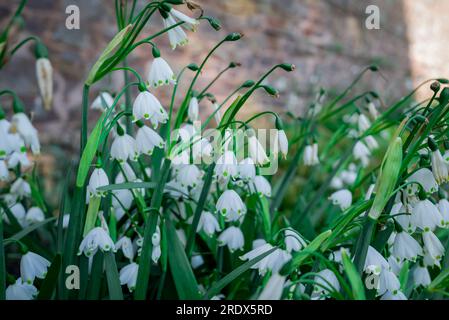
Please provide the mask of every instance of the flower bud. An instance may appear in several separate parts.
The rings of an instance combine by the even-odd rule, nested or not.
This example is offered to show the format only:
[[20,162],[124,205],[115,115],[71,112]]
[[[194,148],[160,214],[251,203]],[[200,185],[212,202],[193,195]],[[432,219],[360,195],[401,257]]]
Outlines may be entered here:
[[232,33],[231,33],[226,36],[224,40],[227,41],[236,41],[240,40],[243,36],[243,34],[236,32]]
[[154,58],[157,58],[161,56],[160,51],[155,45],[152,48],[152,54]]
[[281,64],[280,63],[279,67],[288,72],[294,71],[296,67],[294,64],[290,64],[285,63]]
[[262,85],[261,87],[269,94],[275,97],[279,97],[279,94],[278,89],[277,91],[274,87],[267,85]]
[[376,65],[371,65],[369,68],[370,71],[375,72],[379,71],[379,67]]
[[449,102],[449,87],[448,89],[447,87],[443,89],[440,94],[439,99],[440,104],[445,105]]
[[50,110],[53,98],[53,69],[49,59],[46,57],[41,57],[36,60],[36,72],[38,85],[40,93],[43,103],[45,109]]
[[184,3],[184,0],[166,0],[166,2],[174,5],[180,5]]
[[241,87],[244,88],[248,88],[252,87],[255,83],[256,82],[252,80],[248,80],[244,82]]
[[207,20],[212,27],[217,31],[221,29],[221,24],[219,20],[213,17],[204,16],[203,18]]
[[241,65],[241,63],[235,62],[231,62],[228,67],[229,68],[233,68],[240,67]]
[[188,65],[187,68],[192,71],[198,71],[199,69],[198,65],[194,63],[192,63]]
[[436,93],[440,90],[440,83],[436,81],[432,83],[430,87],[431,90]]
[[449,84],[449,80],[444,78],[441,78],[436,80],[442,84]]
[[400,137],[396,137],[389,146],[383,161],[376,186],[376,195],[372,206],[369,212],[369,217],[375,220],[379,217],[388,201],[391,197],[400,173],[402,162],[402,140]]

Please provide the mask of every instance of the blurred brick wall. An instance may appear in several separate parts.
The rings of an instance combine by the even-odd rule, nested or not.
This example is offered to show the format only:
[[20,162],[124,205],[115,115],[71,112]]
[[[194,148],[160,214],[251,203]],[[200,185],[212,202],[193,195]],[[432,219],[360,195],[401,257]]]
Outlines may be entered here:
[[[190,35],[190,45],[174,51],[168,48],[166,36],[157,40],[163,55],[177,71],[190,62],[199,63],[209,49],[226,34],[233,31],[243,32],[246,36],[237,44],[226,44],[211,60],[203,75],[199,88],[232,60],[242,63],[242,67],[227,74],[213,89],[219,99],[224,97],[244,80],[257,77],[273,64],[286,61],[297,65],[297,71],[289,74],[277,71],[268,81],[280,89],[281,97],[276,100],[259,93],[246,110],[251,113],[252,108],[301,109],[312,96],[319,86],[339,90],[345,87],[364,66],[375,63],[381,67],[384,79],[377,75],[367,75],[358,90],[376,89],[386,98],[397,98],[406,92],[411,85],[408,34],[402,1],[370,0],[195,0],[203,7],[205,14],[219,17],[224,27],[217,33],[204,22],[198,32]],[[0,87],[10,87],[17,90],[35,116],[34,121],[41,131],[42,140],[51,151],[66,155],[77,149],[82,84],[90,66],[115,32],[113,1],[107,0],[30,0],[24,12],[26,25],[23,37],[28,33],[39,35],[48,46],[55,69],[55,99],[54,108],[49,114],[43,111],[37,96],[33,58],[30,50],[23,49],[0,74]],[[364,27],[366,6],[373,3],[381,8],[381,30],[368,30]],[[79,5],[81,13],[81,30],[67,30],[64,23],[66,18],[65,9],[70,4]],[[144,74],[145,66],[151,57],[150,48],[144,46],[135,51],[128,63]],[[122,85],[122,73],[118,72],[93,87],[91,101],[101,87],[116,90]],[[0,18],[3,23],[18,1],[1,1],[0,6]],[[155,22],[144,32],[149,34],[162,26],[161,19],[156,17]],[[157,95],[167,97],[168,89],[158,89]],[[290,104],[292,92],[300,97],[294,104]]]

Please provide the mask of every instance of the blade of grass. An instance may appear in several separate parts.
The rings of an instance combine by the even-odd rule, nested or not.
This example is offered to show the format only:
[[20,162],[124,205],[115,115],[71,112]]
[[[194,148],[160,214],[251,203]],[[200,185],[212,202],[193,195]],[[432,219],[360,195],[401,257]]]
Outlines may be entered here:
[[37,297],[38,300],[50,300],[52,297],[57,285],[58,281],[59,274],[61,269],[62,258],[60,254],[56,254],[56,255],[51,264],[48,270],[48,272],[40,288],[39,293]]
[[354,265],[346,253],[347,252],[342,251],[342,259],[343,265],[346,275],[347,275],[352,288],[352,292],[354,299],[359,300],[365,300],[366,298],[363,283]]
[[114,253],[110,252],[106,252],[104,255],[104,259],[106,272],[107,284],[108,284],[109,296],[110,300],[123,300],[123,295],[121,286],[119,278],[119,275],[115,259]]

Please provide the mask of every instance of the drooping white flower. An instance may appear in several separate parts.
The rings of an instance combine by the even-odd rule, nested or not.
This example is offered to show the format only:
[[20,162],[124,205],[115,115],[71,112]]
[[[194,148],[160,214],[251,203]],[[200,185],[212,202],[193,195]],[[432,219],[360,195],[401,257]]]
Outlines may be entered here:
[[157,127],[159,123],[164,123],[168,120],[168,115],[160,103],[157,98],[148,91],[141,91],[135,100],[133,106],[133,117],[135,121],[142,119],[150,120],[154,128],[158,128]]
[[163,148],[165,144],[164,140],[159,136],[159,134],[147,126],[144,125],[138,129],[136,136],[136,141],[137,149],[139,153],[144,154],[151,155],[155,147]]
[[429,147],[431,150],[431,158],[432,172],[438,184],[441,184],[445,182],[449,181],[449,167],[448,169],[449,164],[448,162],[444,160],[435,142],[432,138],[429,138],[428,145],[429,143]]
[[0,159],[0,181],[8,181],[9,179],[9,171],[5,161],[2,159]]
[[247,210],[246,206],[238,194],[233,190],[226,190],[219,198],[217,202],[216,207],[217,211],[223,215],[227,221],[234,221],[239,220],[242,216],[246,214]]
[[10,192],[13,194],[19,197],[20,198],[27,197],[31,196],[31,188],[28,182],[26,181],[22,178],[19,178],[11,185]]
[[377,293],[379,295],[384,295],[387,291],[390,292],[395,292],[399,291],[401,286],[399,280],[395,274],[391,271],[387,269],[383,268],[380,274]]
[[87,187],[88,192],[91,197],[94,196],[104,196],[105,192],[97,191],[98,188],[109,185],[109,179],[105,171],[101,168],[95,168],[90,177],[88,186]]
[[256,165],[260,165],[261,166],[266,165],[270,161],[266,154],[266,153],[263,147],[255,135],[255,134],[252,130],[248,130],[248,144],[249,152],[250,156]]
[[33,285],[26,282],[23,282],[21,278],[18,278],[15,283],[8,286],[5,293],[6,295],[6,300],[31,300],[35,298],[36,297],[38,293],[37,288]]
[[115,179],[115,184],[120,184],[126,182],[131,182],[136,181],[137,177],[134,171],[130,165],[126,162],[121,164],[120,165],[120,170],[117,175]]
[[368,136],[363,139],[364,143],[368,148],[371,151],[373,151],[379,148],[379,145],[375,138],[372,136]]
[[283,158],[286,159],[288,151],[289,144],[288,139],[284,130],[276,130],[275,143],[275,147],[274,149],[276,156],[279,151],[281,153]]
[[415,261],[418,255],[422,256],[423,254],[422,248],[416,240],[406,232],[399,232],[396,236],[394,241],[393,250],[393,255],[398,258],[402,260],[406,260]]
[[358,141],[355,145],[353,151],[353,155],[356,160],[360,160],[362,164],[363,167],[367,167],[369,163],[370,159],[371,153],[367,146],[361,141]]
[[109,235],[103,228],[99,227],[95,227],[85,236],[80,245],[78,255],[80,255],[83,253],[88,257],[95,255],[99,248],[103,252],[115,251],[115,247],[114,243]]
[[307,245],[304,239],[296,232],[290,229],[286,229],[284,232],[284,239],[287,251],[290,252],[294,251],[297,252],[303,249]]
[[449,202],[448,200],[443,198],[443,199],[440,200],[437,205],[439,211],[443,219],[445,227],[449,227]]
[[218,238],[219,245],[222,246],[228,246],[228,249],[232,252],[243,249],[244,243],[244,237],[242,232],[239,228],[234,226],[230,226],[222,232]]
[[156,57],[152,62],[148,76],[148,80],[149,84],[155,88],[165,84],[167,85],[171,83],[172,84],[176,84],[176,77],[168,63],[164,59],[160,57]]
[[214,112],[214,116],[217,126],[220,124],[222,118],[221,115],[220,109],[220,105],[218,105],[215,101],[213,104]]
[[406,296],[401,292],[403,291],[396,291],[394,292],[388,291],[379,299],[382,300],[407,300]]
[[137,280],[139,266],[137,263],[131,262],[131,263],[123,267],[120,271],[119,277],[121,286],[122,285],[127,285],[128,289],[132,292],[135,288]]
[[432,259],[436,261],[440,261],[442,258],[444,254],[444,247],[441,243],[440,241],[435,234],[431,231],[424,231],[422,235],[423,239],[424,246],[426,251]]
[[444,225],[444,221],[436,206],[432,202],[427,199],[423,199],[425,200],[421,200],[413,207],[411,217],[411,224],[420,229],[424,231],[429,230],[433,231],[436,227]]
[[188,43],[188,39],[186,34],[183,29],[179,26],[173,27],[177,22],[176,21],[171,14],[167,14],[167,17],[163,19],[164,24],[164,28],[166,29],[171,28],[167,31],[171,47],[173,50],[178,46],[183,46],[187,44]]
[[28,210],[25,219],[26,222],[32,224],[41,222],[45,220],[45,216],[43,210],[38,207],[33,207],[29,209]]
[[258,298],[258,300],[280,300],[282,296],[283,291],[286,278],[285,276],[282,276],[278,273],[273,273],[262,291]]
[[405,230],[409,233],[413,233],[416,229],[416,227],[415,226],[411,224],[411,215],[409,211],[410,206],[404,206],[402,202],[396,202],[392,207],[391,212],[390,210],[390,215],[393,216],[395,221]]
[[50,110],[53,98],[53,69],[51,63],[49,59],[45,57],[41,57],[36,60],[36,70],[38,86],[40,91],[40,94],[42,98],[43,104],[46,110]]
[[117,135],[112,143],[110,152],[111,158],[116,160],[120,163],[125,163],[128,159],[132,161],[136,161],[138,157],[138,151],[136,141],[132,136],[122,132]]
[[248,184],[250,191],[251,194],[257,194],[261,196],[271,197],[271,186],[267,179],[265,177],[261,176],[256,176],[253,180],[253,181]]
[[176,179],[180,184],[183,188],[193,188],[197,186],[201,181],[203,176],[203,172],[195,165],[188,164],[183,166],[182,167],[177,174]]
[[203,211],[200,218],[197,228],[197,232],[201,231],[202,229],[210,238],[216,232],[222,231],[221,230],[219,224],[215,216],[211,213],[207,211]]
[[238,175],[238,163],[235,155],[234,152],[230,151],[225,151],[221,157],[217,160],[215,168],[215,176],[220,180],[226,182],[232,177],[234,177]]
[[334,205],[338,205],[341,209],[343,211],[344,211],[350,207],[352,203],[352,194],[349,190],[345,189],[334,192],[329,198],[332,202]]
[[[23,205],[19,202],[11,206],[9,209],[12,214],[16,219],[18,222],[22,227],[25,226],[25,221],[26,211]],[[6,222],[10,223],[10,222],[6,215],[4,215],[4,218]]]
[[369,120],[364,114],[360,114],[357,121],[359,133],[363,133],[368,130],[371,126],[371,122]]
[[317,297],[323,294],[327,295],[333,292],[338,292],[340,289],[340,284],[334,272],[329,269],[325,269],[319,272],[318,272],[314,279],[315,284],[313,291],[313,296]]
[[381,273],[382,269],[387,269],[388,271],[389,265],[386,259],[375,249],[371,246],[369,246],[365,262],[364,269],[365,272],[379,275]]
[[97,110],[104,111],[108,109],[113,105],[114,101],[114,99],[109,92],[103,91],[95,98],[91,105],[91,109]]
[[194,32],[199,24],[199,20],[192,18],[181,12],[173,8],[170,9],[170,14],[174,16],[177,19],[184,22],[184,24],[183,25],[188,29]]
[[319,144],[315,143],[312,145],[306,145],[304,151],[303,161],[305,166],[315,166],[315,165],[319,164],[318,149],[318,145]]
[[256,174],[256,170],[254,162],[251,158],[246,158],[239,162],[237,170],[238,177],[241,179],[245,182],[247,182],[251,181],[255,178]]
[[115,249],[118,250],[122,249],[123,255],[131,261],[134,259],[134,248],[132,242],[130,238],[126,236],[124,236],[118,240],[115,245]]
[[32,284],[36,277],[42,279],[44,278],[51,263],[46,259],[37,254],[29,251],[22,256],[20,263],[20,271],[22,280],[27,283]]
[[424,254],[423,263],[425,267],[434,267],[441,268],[441,265],[440,260],[438,260],[434,259],[424,248]]
[[192,97],[189,103],[188,112],[188,117],[189,119],[192,123],[198,120],[199,118],[199,103],[197,98],[196,97]]
[[415,287],[424,286],[422,287],[427,287],[431,282],[431,278],[429,272],[427,268],[419,265],[417,265],[414,269],[412,274],[413,276],[413,282]]
[[390,267],[391,268],[389,269],[397,275],[399,275],[403,266],[404,262],[405,261],[402,261],[392,255],[391,254],[388,258],[388,263]]
[[131,190],[127,189],[121,189],[117,190],[113,190],[112,193],[113,194],[112,201],[112,207],[116,209],[118,208],[122,208],[126,210],[128,210],[131,206],[134,199],[133,195]]
[[[421,168],[412,174],[406,181],[410,183],[407,187],[407,192],[409,196],[416,195],[419,191],[419,183],[423,187],[424,191],[428,194],[436,193],[438,189],[438,184],[430,170],[426,168]],[[412,184],[411,182],[416,182]]]
[[369,102],[367,106],[369,113],[373,120],[377,119],[379,117],[379,113],[376,106],[373,102]]
[[23,139],[26,146],[30,147],[34,155],[40,153],[40,144],[37,131],[34,127],[26,114],[22,112],[14,114],[12,118],[12,124]]
[[192,146],[192,150],[193,160],[197,163],[201,163],[201,161],[207,159],[211,159],[213,152],[213,148],[211,144],[207,138],[195,138]]
[[[260,275],[264,275],[268,271],[279,272],[286,262],[287,263],[291,258],[291,254],[287,251],[278,248],[272,252],[263,258],[263,259],[251,266],[252,269],[258,269]],[[243,260],[251,260],[258,257],[263,254],[266,253],[274,248],[271,244],[267,243],[262,239],[258,239],[253,242],[253,249],[240,257]]]

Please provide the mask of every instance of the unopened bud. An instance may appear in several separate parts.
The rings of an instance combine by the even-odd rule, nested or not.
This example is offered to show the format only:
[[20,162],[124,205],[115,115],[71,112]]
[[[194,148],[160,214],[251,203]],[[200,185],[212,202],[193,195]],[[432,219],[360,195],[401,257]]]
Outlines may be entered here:
[[248,80],[244,82],[241,86],[243,88],[249,88],[253,86],[254,86],[255,82],[256,81],[250,80]]
[[436,81],[432,83],[430,87],[431,90],[436,93],[440,90],[440,83]]
[[237,41],[241,39],[243,35],[243,34],[236,32],[228,34],[225,38],[225,41]]
[[280,63],[279,67],[288,72],[294,71],[296,67],[294,64],[290,64],[285,63],[281,64]]
[[193,63],[190,64],[186,67],[192,71],[198,71],[199,68],[197,64]]

